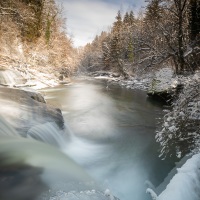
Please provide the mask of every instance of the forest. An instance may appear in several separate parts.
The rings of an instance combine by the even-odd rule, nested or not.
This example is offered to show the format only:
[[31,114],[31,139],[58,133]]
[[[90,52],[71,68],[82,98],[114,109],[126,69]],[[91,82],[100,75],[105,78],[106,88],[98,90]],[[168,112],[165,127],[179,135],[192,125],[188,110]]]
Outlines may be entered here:
[[57,5],[54,0],[14,0],[2,0],[0,3],[0,40],[1,44],[0,51],[0,58],[1,66],[6,66],[10,65],[17,66],[28,66],[31,68],[36,68],[51,73],[55,72],[55,65],[56,67],[56,71],[63,73],[70,74],[74,70],[76,62],[73,58],[74,54],[76,54],[76,49],[73,48],[72,41],[67,35],[66,29],[65,20],[62,16],[62,7]]
[[152,67],[162,67],[163,65],[167,65],[171,66],[176,74],[183,74],[189,72],[193,73],[199,66],[199,41],[200,23],[199,12],[200,8],[199,1],[192,0],[190,1],[176,0],[172,1],[156,0],[149,1],[144,12],[139,12],[136,17],[133,11],[127,12],[122,16],[119,10],[115,21],[108,32],[102,32],[101,35],[95,37],[93,42],[86,45],[84,53],[84,57],[81,64],[89,71],[104,69],[107,70],[114,70],[118,71],[125,76],[128,72],[137,73]]
[[[196,152],[199,148],[199,135],[200,131],[199,120],[199,109],[200,87],[198,78],[191,78],[199,71],[200,61],[200,2],[197,0],[149,0],[144,12],[140,11],[136,16],[133,11],[127,12],[123,15],[118,11],[116,18],[109,31],[104,31],[99,35],[96,36],[92,43],[88,43],[84,48],[80,65],[80,68],[88,73],[92,73],[98,71],[106,71],[116,73],[128,80],[132,77],[141,77],[145,79],[152,73],[154,74],[163,68],[168,68],[172,70],[173,76],[178,82],[176,88],[183,88],[173,93],[170,98],[173,103],[173,111],[169,112],[164,118],[163,126],[158,128],[156,137],[161,145],[161,156],[174,156],[183,157],[184,155]],[[169,101],[169,97],[165,97],[166,90],[158,94]]]

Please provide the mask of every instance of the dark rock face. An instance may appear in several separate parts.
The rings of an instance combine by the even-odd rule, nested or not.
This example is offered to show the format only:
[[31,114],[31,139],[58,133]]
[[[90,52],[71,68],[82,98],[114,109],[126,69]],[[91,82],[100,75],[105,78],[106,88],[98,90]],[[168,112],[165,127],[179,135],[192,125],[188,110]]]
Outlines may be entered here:
[[32,200],[36,199],[41,193],[48,189],[46,185],[43,182],[40,176],[41,175],[43,171],[41,168],[35,167],[30,166],[22,163],[17,163],[12,165],[8,165],[2,164],[4,159],[1,155],[0,162],[0,199],[5,200],[9,200],[13,199],[18,200],[28,200],[26,199]]
[[1,89],[0,87],[0,106],[3,108],[0,110],[0,114],[11,124],[13,128],[18,131],[19,134],[25,137],[29,129],[34,126],[45,123],[50,122],[56,123],[60,130],[64,130],[64,120],[60,109],[54,107],[50,105],[47,105],[42,95],[39,93],[32,91],[21,90],[12,88],[6,88],[2,87]]
[[162,92],[158,91],[154,91],[156,92],[147,92],[148,96],[148,97],[153,99],[164,103],[164,104],[168,104],[170,105],[172,103],[173,97],[175,93],[176,92],[161,91]]

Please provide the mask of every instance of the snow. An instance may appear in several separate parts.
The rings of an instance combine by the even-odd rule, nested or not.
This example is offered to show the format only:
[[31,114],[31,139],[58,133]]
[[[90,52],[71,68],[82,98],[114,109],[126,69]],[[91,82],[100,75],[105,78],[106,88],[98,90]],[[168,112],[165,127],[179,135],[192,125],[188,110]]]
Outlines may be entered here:
[[109,197],[110,200],[115,200],[115,198],[111,193],[109,189],[106,189],[104,193],[105,195],[105,196]]
[[30,67],[26,65],[27,66],[20,66],[8,68],[4,69],[5,70],[0,70],[0,84],[3,85],[11,87],[30,87],[34,89],[40,89],[48,87],[54,87],[58,85],[59,85],[60,82],[57,77],[53,74],[43,73],[35,69],[28,68]]
[[199,200],[200,198],[200,154],[196,154],[198,155],[195,155],[186,162],[181,168],[177,169],[177,173],[171,180],[164,191],[158,196],[158,200]]
[[177,77],[174,77],[174,73],[172,69],[167,67],[165,68],[163,68],[156,72],[155,75],[154,79],[153,79],[150,87],[149,90],[150,91],[155,92],[153,91],[159,92],[166,91],[170,91],[176,88],[178,84],[178,82]]
[[29,68],[28,66],[19,66],[14,68],[17,73],[21,72],[20,73],[23,78],[27,80],[26,83],[22,84],[18,84],[14,86],[17,87],[30,87],[37,90],[38,89],[40,89],[50,87],[54,87],[58,85],[59,85],[59,81],[57,77],[53,74],[45,73],[41,72],[38,70]]
[[152,189],[148,188],[146,191],[147,194],[148,192],[151,196],[152,200],[158,200],[158,196],[156,194]]
[[[74,191],[66,192],[59,190],[61,191],[57,191],[55,195],[53,195],[48,199],[51,200],[118,200],[114,196],[105,194],[104,193],[100,191],[93,190],[79,191],[81,192]],[[108,188],[107,190],[109,191]]]
[[171,126],[167,129],[171,132],[175,132],[177,129],[174,125],[172,126]]
[[156,140],[161,144],[162,154],[166,155],[170,153],[176,155],[177,157],[181,157],[187,153],[192,154],[200,152],[200,128],[199,123],[200,125],[200,108],[199,104],[200,92],[200,73],[196,72],[194,75],[186,76],[179,76],[177,81],[184,86],[183,90],[176,99],[173,104],[173,108],[170,112],[166,113],[163,119],[162,125],[157,132],[156,136]]

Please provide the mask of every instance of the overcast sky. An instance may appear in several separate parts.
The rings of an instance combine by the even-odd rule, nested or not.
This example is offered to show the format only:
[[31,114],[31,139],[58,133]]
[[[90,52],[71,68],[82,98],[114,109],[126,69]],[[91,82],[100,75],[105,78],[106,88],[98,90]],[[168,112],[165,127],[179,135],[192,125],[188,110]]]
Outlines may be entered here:
[[134,10],[136,14],[144,4],[144,0],[57,0],[59,4],[62,2],[64,9],[63,13],[67,20],[67,32],[72,38],[76,47],[85,45],[87,43],[92,41],[95,35],[99,34],[102,30],[106,30],[114,21],[118,10],[122,10],[124,12],[128,10]]

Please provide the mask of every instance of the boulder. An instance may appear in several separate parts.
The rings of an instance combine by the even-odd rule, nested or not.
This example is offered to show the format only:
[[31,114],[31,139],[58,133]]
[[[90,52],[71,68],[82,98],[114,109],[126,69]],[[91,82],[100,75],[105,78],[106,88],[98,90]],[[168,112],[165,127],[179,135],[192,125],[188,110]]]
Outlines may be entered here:
[[48,122],[54,123],[58,126],[60,130],[64,130],[64,121],[61,110],[50,105],[47,105],[42,95],[39,93],[32,90],[31,91],[27,90],[22,90],[14,88],[6,88],[2,87],[1,89],[0,87],[0,104],[1,108],[0,115],[2,115],[20,135],[26,137],[27,135],[28,130],[32,128],[32,127],[40,124],[44,124]]
[[179,87],[178,80],[176,77],[175,78],[172,69],[168,68],[163,68],[157,72],[152,80],[147,93],[148,95],[148,96],[165,101],[170,101],[177,90],[178,85]]

